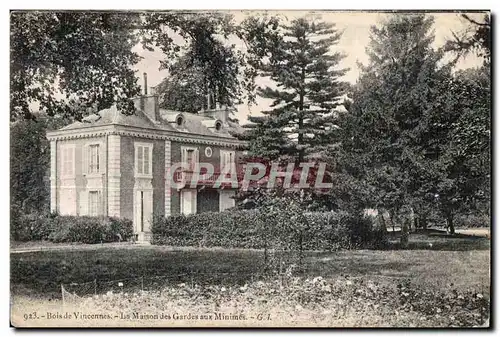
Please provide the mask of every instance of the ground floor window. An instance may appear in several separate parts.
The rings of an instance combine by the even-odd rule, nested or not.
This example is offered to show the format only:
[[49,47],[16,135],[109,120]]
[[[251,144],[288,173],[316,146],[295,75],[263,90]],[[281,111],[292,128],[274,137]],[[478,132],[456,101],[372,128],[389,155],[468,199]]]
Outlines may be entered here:
[[98,191],[90,191],[89,194],[89,215],[92,216],[97,216],[102,215],[102,210],[101,193]]

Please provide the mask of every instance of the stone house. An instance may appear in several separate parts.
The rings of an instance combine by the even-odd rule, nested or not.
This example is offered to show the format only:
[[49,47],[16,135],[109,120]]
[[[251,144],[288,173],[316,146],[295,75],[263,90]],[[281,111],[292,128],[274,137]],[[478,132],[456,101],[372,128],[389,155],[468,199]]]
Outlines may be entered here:
[[[124,115],[114,106],[56,131],[47,133],[51,151],[51,210],[66,215],[112,216],[132,219],[139,240],[149,240],[152,215],[163,215],[188,214],[211,211],[222,211],[233,206],[236,189],[226,185],[216,188],[209,182],[200,181],[194,186],[183,181],[189,180],[189,168],[173,173],[174,180],[170,179],[170,167],[176,163],[182,162],[191,167],[197,162],[211,163],[215,168],[214,178],[218,175],[223,164],[234,163],[238,167],[244,143],[233,137],[234,132],[241,132],[242,128],[228,119],[229,110],[220,106],[194,114],[161,109],[156,95],[146,93],[133,99],[137,112],[133,115]],[[178,180],[182,184],[172,184]]]

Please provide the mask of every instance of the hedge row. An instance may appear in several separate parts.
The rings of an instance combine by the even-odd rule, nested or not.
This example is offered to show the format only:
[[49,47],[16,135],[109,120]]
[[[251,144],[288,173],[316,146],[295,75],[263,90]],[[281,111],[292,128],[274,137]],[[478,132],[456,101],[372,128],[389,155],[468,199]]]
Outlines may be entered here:
[[132,236],[133,230],[132,220],[107,217],[73,216],[64,216],[40,214],[34,214],[19,214],[13,215],[11,223],[11,239],[18,241],[24,241],[47,240],[54,242],[71,242],[90,243],[111,242],[128,239]]
[[275,248],[309,250],[336,250],[342,248],[353,248],[380,245],[383,240],[383,233],[377,229],[372,218],[349,214],[345,212],[333,213],[320,213],[290,214],[286,209],[277,211],[271,214],[258,210],[232,210],[228,212],[216,213],[203,213],[186,216],[182,215],[167,217],[154,217],[152,229],[152,244],[161,245],[210,247],[242,248]]

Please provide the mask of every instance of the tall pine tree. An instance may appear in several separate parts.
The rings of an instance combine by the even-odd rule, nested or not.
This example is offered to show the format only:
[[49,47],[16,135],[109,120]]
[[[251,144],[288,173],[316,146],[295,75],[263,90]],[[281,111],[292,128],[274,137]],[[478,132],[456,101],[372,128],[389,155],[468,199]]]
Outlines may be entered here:
[[[339,69],[339,64],[345,55],[334,49],[341,37],[341,33],[336,29],[334,24],[307,18],[298,18],[280,28],[277,39],[270,39],[271,44],[264,48],[267,52],[258,63],[257,68],[260,75],[269,78],[273,85],[258,88],[258,95],[263,98],[272,100],[271,109],[262,112],[263,116],[250,116],[249,120],[253,123],[248,126],[248,131],[240,137],[250,141],[250,154],[269,159],[280,159],[290,161],[301,162],[310,154],[320,151],[323,143],[328,142],[329,129],[332,125],[334,109],[340,104],[339,100],[345,91],[346,85],[340,79],[348,69]],[[261,41],[250,41],[251,45]]]

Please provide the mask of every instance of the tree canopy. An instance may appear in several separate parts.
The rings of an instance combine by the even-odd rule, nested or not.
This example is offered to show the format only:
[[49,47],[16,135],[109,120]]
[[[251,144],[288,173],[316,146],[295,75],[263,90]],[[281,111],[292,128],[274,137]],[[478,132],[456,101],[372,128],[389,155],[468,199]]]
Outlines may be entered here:
[[[139,43],[148,50],[159,49],[166,55],[160,66],[171,71],[179,67],[177,60],[182,54],[188,67],[194,65],[200,68],[207,87],[216,94],[217,102],[230,103],[241,98],[243,85],[238,78],[242,72],[242,56],[233,46],[224,44],[220,40],[238,32],[230,14],[219,13],[147,12],[93,12],[59,11],[44,12],[36,11],[13,11],[11,17],[11,119],[32,118],[35,110],[51,115],[64,115],[80,119],[91,111],[98,111],[116,103],[123,113],[133,113],[133,103],[128,99],[140,93],[133,67],[141,58],[132,48]],[[174,39],[179,35],[181,42]]]

